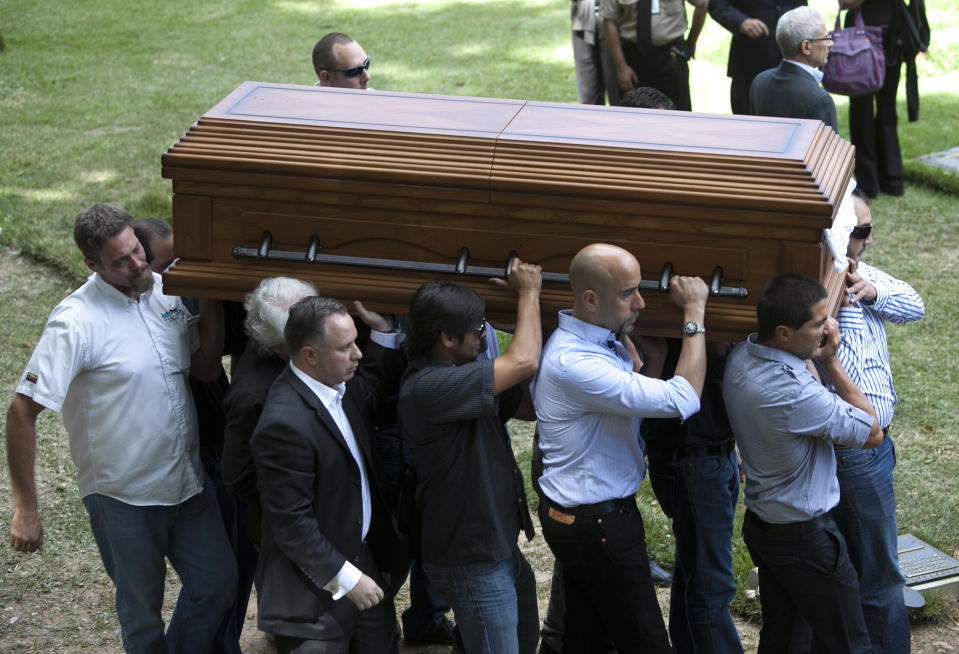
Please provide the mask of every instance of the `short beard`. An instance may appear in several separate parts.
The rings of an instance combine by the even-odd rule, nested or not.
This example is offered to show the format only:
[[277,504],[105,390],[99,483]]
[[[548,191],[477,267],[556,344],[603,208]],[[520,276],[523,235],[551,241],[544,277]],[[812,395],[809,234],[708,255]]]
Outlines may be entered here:
[[131,284],[131,288],[137,293],[142,294],[151,290],[154,284],[154,278],[152,273],[148,270],[146,276],[135,278]]

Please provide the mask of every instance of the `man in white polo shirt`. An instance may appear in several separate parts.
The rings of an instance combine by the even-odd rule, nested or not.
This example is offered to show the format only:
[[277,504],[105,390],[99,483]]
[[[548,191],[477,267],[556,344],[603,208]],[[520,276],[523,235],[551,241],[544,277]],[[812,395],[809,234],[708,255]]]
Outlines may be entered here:
[[[195,410],[187,382],[190,373],[204,380],[216,376],[223,337],[219,303],[207,301],[200,304],[211,318],[192,325],[179,298],[163,295],[160,277],[148,269],[142,247],[132,231],[130,214],[109,205],[97,204],[77,215],[73,236],[93,275],[53,310],[19,384],[8,412],[6,433],[15,509],[10,530],[13,549],[29,552],[41,549],[43,541],[34,476],[37,415],[45,408],[62,413],[78,475],[78,485],[106,571],[116,586],[116,605],[125,650],[140,652],[206,652],[233,598],[227,590],[236,586],[236,571],[215,500],[200,463]],[[161,614],[167,557],[184,583],[166,634]]]

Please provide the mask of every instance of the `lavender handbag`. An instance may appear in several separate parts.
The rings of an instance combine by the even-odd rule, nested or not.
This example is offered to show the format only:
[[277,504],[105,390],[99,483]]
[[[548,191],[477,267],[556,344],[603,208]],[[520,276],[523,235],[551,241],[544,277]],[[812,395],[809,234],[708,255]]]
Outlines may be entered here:
[[823,68],[822,86],[831,93],[856,97],[874,93],[883,87],[885,79],[885,59],[882,43],[883,26],[866,26],[858,9],[854,10],[854,26],[850,28],[840,29],[840,16],[842,8],[842,0],[840,0],[840,11],[837,15],[835,29],[832,34],[833,44],[826,64]]

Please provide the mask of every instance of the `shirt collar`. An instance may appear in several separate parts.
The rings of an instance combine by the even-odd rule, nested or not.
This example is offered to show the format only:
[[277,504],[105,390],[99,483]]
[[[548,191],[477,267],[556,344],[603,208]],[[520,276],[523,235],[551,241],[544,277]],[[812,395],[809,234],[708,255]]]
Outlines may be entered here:
[[341,402],[345,392],[345,383],[342,382],[335,387],[331,387],[324,384],[315,379],[300,369],[299,370],[291,360],[290,367],[292,371],[317,397],[329,412],[336,403]]
[[783,61],[801,68],[811,75],[817,83],[821,83],[824,75],[822,71],[818,69],[801,62],[793,60],[785,59]]
[[559,328],[577,336],[585,341],[613,349],[615,348],[616,338],[614,334],[608,329],[604,327],[588,323],[572,316],[572,310],[560,310],[558,319],[559,323]]
[[756,342],[759,333],[753,332],[747,338],[747,349],[751,355],[761,358],[782,363],[787,365],[794,369],[806,368],[806,361],[787,351],[777,348],[762,345]]

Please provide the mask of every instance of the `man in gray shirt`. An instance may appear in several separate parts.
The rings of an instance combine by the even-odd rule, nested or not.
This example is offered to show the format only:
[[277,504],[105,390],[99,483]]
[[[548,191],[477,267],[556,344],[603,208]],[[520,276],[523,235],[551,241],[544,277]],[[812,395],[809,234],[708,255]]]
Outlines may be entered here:
[[[766,282],[757,303],[758,332],[736,347],[728,359],[722,387],[728,414],[741,453],[746,480],[743,537],[755,564],[759,567],[763,620],[759,652],[787,651],[795,624],[809,623],[813,633],[813,651],[844,652],[871,652],[861,607],[857,576],[849,560],[845,542],[829,513],[840,501],[833,447],[877,447],[884,437],[870,402],[847,375],[837,357],[840,340],[837,323],[830,315],[826,290],[817,282],[802,275],[783,273]],[[826,389],[810,369],[814,358],[834,381],[835,394]]]

